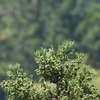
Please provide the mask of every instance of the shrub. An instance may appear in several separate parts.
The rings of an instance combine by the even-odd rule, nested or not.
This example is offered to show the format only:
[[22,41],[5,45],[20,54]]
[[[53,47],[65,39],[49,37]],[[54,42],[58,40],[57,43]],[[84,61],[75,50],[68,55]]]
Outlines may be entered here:
[[51,48],[47,50],[46,48],[41,48],[41,49],[36,51],[35,53],[36,61],[39,66],[39,68],[35,70],[40,77],[40,78],[39,82],[37,84],[33,81],[32,76],[28,77],[27,77],[26,73],[23,72],[23,70],[18,63],[14,65],[9,65],[9,71],[7,72],[7,76],[10,78],[8,80],[4,80],[0,85],[3,88],[7,91],[9,99],[7,100],[100,100],[100,91],[96,89],[94,85],[91,85],[87,82],[91,81],[95,74],[94,70],[91,70],[89,66],[85,65],[82,64],[82,60],[84,55],[83,53],[79,53],[75,51],[72,47],[73,47],[74,42],[70,41],[64,41],[60,46],[59,44],[57,51],[54,50],[53,46],[51,46]]

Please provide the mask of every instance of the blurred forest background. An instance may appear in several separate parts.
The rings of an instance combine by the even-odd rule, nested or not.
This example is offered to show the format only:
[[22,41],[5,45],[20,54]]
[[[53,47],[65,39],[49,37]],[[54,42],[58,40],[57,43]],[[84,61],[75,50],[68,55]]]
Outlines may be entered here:
[[[63,40],[72,40],[76,41],[75,48],[78,52],[83,52],[85,53],[84,62],[86,59],[86,63],[89,64],[98,71],[96,72],[100,73],[99,68],[100,70],[100,0],[0,0],[0,82],[8,77],[6,77],[6,72],[8,69],[8,65],[11,63],[16,63],[16,62],[20,63],[22,68],[29,74],[33,74],[35,81],[36,79],[37,82],[38,78],[35,73],[35,69],[39,66],[35,63],[34,55],[34,51],[35,51],[41,47],[44,47],[49,48],[51,44],[52,45],[56,48],[59,44],[63,42]],[[5,100],[5,93],[0,88],[0,100]],[[95,79],[96,84],[100,84],[99,83],[100,80],[96,79],[99,78],[100,74]]]

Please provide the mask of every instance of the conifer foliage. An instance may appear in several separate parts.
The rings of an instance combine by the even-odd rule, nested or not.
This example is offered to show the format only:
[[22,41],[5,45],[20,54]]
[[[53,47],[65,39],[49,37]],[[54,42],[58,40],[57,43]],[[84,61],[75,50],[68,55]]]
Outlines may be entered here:
[[35,59],[40,68],[36,69],[36,73],[40,76],[40,79],[38,83],[34,82],[31,75],[29,78],[23,70],[18,63],[14,65],[9,65],[9,71],[7,72],[7,76],[10,78],[8,80],[4,80],[4,81],[0,83],[0,86],[6,90],[8,94],[8,100],[100,100],[100,94],[99,90],[96,89],[94,85],[91,85],[87,82],[91,81],[95,74],[94,70],[91,70],[89,66],[85,65],[82,64],[82,60],[85,54],[76,52],[72,47],[73,47],[74,43],[73,41],[65,41],[60,45],[59,45],[57,50],[55,51],[52,45],[50,49],[42,48],[41,46],[41,49],[36,51],[35,54]]

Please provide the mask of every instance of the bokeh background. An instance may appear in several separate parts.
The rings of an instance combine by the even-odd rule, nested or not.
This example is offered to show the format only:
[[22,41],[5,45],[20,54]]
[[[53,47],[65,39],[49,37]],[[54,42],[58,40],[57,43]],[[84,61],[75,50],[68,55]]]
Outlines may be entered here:
[[[6,74],[7,69],[8,71],[8,65],[12,63],[20,63],[22,68],[23,68],[28,75],[33,73],[34,79],[34,80],[38,81],[38,78],[35,73],[35,69],[38,68],[37,64],[35,63],[34,52],[35,51],[41,47],[44,47],[49,48],[52,44],[55,48],[65,40],[71,40],[76,42],[75,47],[76,51],[85,53],[84,62],[89,65],[96,70],[98,74],[93,80],[91,83],[93,83],[98,87],[96,88],[100,88],[100,84],[99,86],[100,80],[100,28],[100,0],[0,0],[0,82],[5,79],[7,79]],[[5,99],[6,97],[4,91],[0,88],[0,100],[7,100]]]

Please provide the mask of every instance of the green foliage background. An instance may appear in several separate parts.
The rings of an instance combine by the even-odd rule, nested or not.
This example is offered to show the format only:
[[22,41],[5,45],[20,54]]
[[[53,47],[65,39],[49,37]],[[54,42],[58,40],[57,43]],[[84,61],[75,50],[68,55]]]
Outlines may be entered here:
[[[37,65],[34,60],[34,57],[33,52],[37,49],[42,46],[47,48],[52,44],[56,48],[58,44],[62,42],[65,39],[70,40],[74,40],[76,43],[75,47],[77,51],[84,52],[89,56],[89,59],[87,59],[87,63],[91,65],[92,67],[96,68],[100,68],[100,61],[99,63],[100,56],[99,58],[100,52],[100,40],[99,36],[100,24],[100,12],[99,14],[100,6],[100,1],[98,0],[46,0],[10,0],[8,1],[4,0],[0,0],[0,81],[1,81],[6,78],[6,74],[5,72],[7,71],[8,67],[7,67],[9,63],[15,63],[17,62],[21,64],[21,66],[25,66],[22,68],[29,74],[33,74],[35,80],[39,80],[34,71],[37,67]],[[0,92],[0,100],[2,97],[2,100],[3,100],[2,93],[4,92]]]

